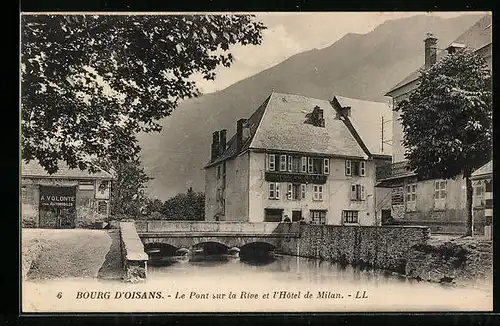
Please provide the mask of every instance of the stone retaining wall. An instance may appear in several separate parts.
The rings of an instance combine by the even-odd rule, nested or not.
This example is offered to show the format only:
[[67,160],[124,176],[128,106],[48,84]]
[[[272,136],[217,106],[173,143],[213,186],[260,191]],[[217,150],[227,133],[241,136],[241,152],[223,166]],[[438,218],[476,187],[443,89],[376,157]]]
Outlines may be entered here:
[[134,222],[120,222],[120,237],[121,251],[124,270],[124,274],[123,279],[127,282],[135,282],[145,280],[147,275],[147,266],[148,256],[144,251],[144,247],[137,233]]
[[430,233],[428,227],[412,226],[345,226],[323,225],[305,225],[300,225],[300,237],[293,241],[283,241],[278,251],[287,254],[333,261],[336,262],[361,266],[367,266],[405,273],[407,261],[406,256],[413,246],[425,243],[429,239]]

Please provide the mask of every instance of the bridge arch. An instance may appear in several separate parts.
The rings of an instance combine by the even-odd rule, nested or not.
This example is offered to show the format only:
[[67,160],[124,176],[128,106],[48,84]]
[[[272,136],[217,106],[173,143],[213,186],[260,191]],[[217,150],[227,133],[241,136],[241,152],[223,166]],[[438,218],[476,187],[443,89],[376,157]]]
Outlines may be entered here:
[[148,236],[148,234],[141,234],[140,237],[144,245],[155,243],[160,243],[170,245],[179,248],[190,248],[200,243],[209,243],[207,242],[219,243],[229,248],[236,247],[240,248],[246,245],[254,243],[264,243],[276,247],[280,239],[276,238],[257,237],[239,236],[204,236],[178,237],[166,236],[162,237]]

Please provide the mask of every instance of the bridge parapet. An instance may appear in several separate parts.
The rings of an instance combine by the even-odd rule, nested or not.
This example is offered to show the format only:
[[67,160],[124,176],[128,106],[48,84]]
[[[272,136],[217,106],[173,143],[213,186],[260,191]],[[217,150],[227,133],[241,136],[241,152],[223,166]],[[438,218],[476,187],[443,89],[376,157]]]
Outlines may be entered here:
[[134,222],[120,222],[120,239],[122,258],[124,269],[124,280],[130,282],[140,281],[145,279],[146,275],[148,256],[144,251],[144,247],[142,242],[138,235]]
[[289,233],[298,232],[298,224],[294,223],[285,224],[277,222],[268,222],[256,223],[233,221],[170,221],[157,220],[153,221],[135,221],[138,233],[177,233],[215,233],[238,234],[262,234],[285,233]]

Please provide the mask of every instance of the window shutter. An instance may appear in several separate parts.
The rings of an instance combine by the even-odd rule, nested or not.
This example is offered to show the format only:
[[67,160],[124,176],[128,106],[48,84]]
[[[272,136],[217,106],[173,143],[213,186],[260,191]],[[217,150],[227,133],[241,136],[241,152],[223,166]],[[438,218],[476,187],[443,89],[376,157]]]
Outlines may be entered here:
[[269,166],[268,170],[271,171],[275,171],[275,154],[270,154],[268,155],[269,157]]
[[280,183],[276,183],[276,189],[275,193],[276,191],[276,195],[275,197],[276,199],[280,199]]
[[329,160],[330,162],[329,158],[325,158],[323,164],[323,173],[325,174],[329,174]]
[[346,160],[345,163],[345,172],[346,176],[351,176],[351,162],[350,160]]
[[351,186],[350,199],[354,201],[355,199],[356,201],[356,193],[357,195],[356,188],[357,188],[355,184],[352,184]]
[[308,173],[313,173],[313,159],[310,157],[308,157]]
[[291,172],[292,172],[293,164],[292,156],[289,155],[288,158],[288,171]]
[[365,189],[364,185],[360,185],[360,198],[361,200],[365,200],[366,198]]
[[269,183],[269,198],[274,199],[275,197],[275,183]]
[[361,161],[360,164],[360,176],[365,176],[365,161]]
[[304,173],[308,172],[307,171],[307,157],[301,157],[301,171]]
[[305,199],[306,195],[306,184],[301,184],[301,199]]
[[287,199],[290,200],[292,199],[292,183],[288,183]]

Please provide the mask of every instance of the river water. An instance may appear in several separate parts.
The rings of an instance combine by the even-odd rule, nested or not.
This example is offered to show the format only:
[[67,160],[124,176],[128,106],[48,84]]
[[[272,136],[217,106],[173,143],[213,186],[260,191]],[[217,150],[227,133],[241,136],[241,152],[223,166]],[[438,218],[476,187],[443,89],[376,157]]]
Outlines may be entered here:
[[210,260],[192,261],[180,259],[161,266],[149,266],[147,282],[130,284],[114,280],[80,279],[64,279],[45,281],[23,281],[23,311],[103,312],[287,312],[310,311],[320,312],[429,311],[490,311],[492,307],[492,286],[479,288],[471,287],[459,288],[411,280],[376,270],[360,270],[350,266],[344,267],[326,261],[288,256],[277,256],[274,260],[245,262],[240,259],[221,256]]

